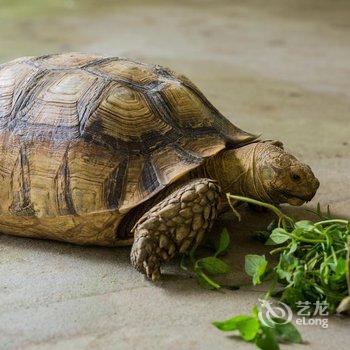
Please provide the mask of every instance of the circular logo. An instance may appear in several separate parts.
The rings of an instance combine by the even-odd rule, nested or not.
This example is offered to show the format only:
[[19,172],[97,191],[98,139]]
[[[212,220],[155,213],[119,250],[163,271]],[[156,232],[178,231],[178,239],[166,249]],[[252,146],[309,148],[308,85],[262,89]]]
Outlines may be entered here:
[[258,316],[259,319],[262,324],[268,327],[273,327],[276,323],[281,324],[285,324],[291,322],[293,314],[291,308],[286,304],[280,301],[275,303],[272,301],[259,299],[260,305]]

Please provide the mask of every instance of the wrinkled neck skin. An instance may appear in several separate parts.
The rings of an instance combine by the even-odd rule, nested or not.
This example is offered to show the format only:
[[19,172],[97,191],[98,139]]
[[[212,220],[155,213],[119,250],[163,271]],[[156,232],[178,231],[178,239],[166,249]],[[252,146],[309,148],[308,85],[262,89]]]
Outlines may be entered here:
[[[205,165],[206,172],[209,178],[212,178],[219,182],[223,193],[229,192],[234,194],[257,198],[257,192],[261,192],[251,180],[254,178],[254,167],[255,169],[254,160],[255,148],[251,144],[246,146],[231,150],[224,150],[220,152],[214,157],[210,158]],[[263,198],[263,193],[261,193],[260,198]]]

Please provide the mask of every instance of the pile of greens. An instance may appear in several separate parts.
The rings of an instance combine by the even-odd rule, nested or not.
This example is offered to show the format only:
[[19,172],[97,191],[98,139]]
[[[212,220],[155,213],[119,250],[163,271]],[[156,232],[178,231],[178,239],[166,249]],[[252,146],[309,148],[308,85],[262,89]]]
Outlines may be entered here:
[[[270,254],[279,254],[278,264],[270,268],[266,257],[257,255],[247,255],[245,259],[246,272],[252,277],[254,286],[265,279],[271,278],[274,282],[268,293],[272,295],[280,295],[281,300],[287,304],[293,309],[297,309],[297,303],[310,302],[310,309],[317,302],[327,304],[329,312],[334,312],[341,301],[350,294],[349,259],[350,233],[350,224],[347,220],[331,218],[328,209],[328,215],[323,215],[318,204],[316,212],[321,221],[313,222],[306,220],[297,221],[286,215],[273,205],[247,198],[227,194],[228,200],[240,200],[271,209],[278,218],[276,228],[271,227],[266,244],[271,245],[278,245],[279,247],[271,251]],[[281,290],[276,286],[278,281],[282,286]]]
[[[336,311],[350,313],[350,224],[348,220],[332,218],[328,208],[326,215],[322,213],[319,205],[314,213],[318,215],[319,221],[313,222],[309,220],[296,220],[286,215],[276,206],[249,198],[227,194],[228,201],[233,211],[239,216],[233,206],[231,201],[242,201],[257,206],[264,207],[273,211],[277,219],[268,226],[267,230],[259,233],[264,237],[265,244],[278,246],[269,253],[278,256],[278,263],[269,262],[264,255],[247,254],[245,258],[245,272],[252,277],[252,283],[256,285],[266,281],[271,281],[271,285],[265,298],[278,297],[295,311],[300,303],[308,304],[312,316],[312,308],[318,303],[327,304],[327,311],[331,313]],[[214,326],[223,331],[238,331],[244,340],[255,343],[260,349],[279,349],[278,342],[301,342],[300,334],[291,323],[284,320],[277,320],[269,327],[261,323],[258,317],[258,308],[254,307],[251,315],[240,315],[221,322],[213,322]],[[224,287],[211,277],[217,274],[224,274],[230,272],[230,267],[220,258],[226,252],[230,242],[228,231],[224,229],[218,242],[214,244],[214,255],[205,257],[197,257],[197,252],[195,248],[182,258],[181,267],[187,270],[192,270],[201,285],[207,288],[216,290]],[[208,246],[213,247],[212,243]]]

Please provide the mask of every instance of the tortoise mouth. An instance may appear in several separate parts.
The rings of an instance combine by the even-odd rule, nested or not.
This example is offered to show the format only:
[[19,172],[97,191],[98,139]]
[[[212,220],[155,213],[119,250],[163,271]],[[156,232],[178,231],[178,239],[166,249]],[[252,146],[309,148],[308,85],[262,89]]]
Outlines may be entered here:
[[302,196],[297,196],[288,192],[284,191],[278,191],[281,195],[285,202],[293,206],[300,206],[305,203],[310,201],[312,199],[314,195]]
[[300,206],[306,202],[308,202],[307,200],[297,197],[290,197],[287,199],[287,203],[293,206]]

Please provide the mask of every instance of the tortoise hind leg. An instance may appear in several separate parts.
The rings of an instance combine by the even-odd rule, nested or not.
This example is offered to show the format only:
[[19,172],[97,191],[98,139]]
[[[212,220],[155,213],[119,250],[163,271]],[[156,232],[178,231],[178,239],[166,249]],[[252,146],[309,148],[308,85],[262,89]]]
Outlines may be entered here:
[[134,242],[131,252],[131,261],[133,266],[152,280],[157,280],[160,276],[160,267],[162,263],[170,260],[178,253],[183,253],[191,247],[200,243],[206,231],[210,229],[216,217],[220,193],[219,187],[213,180],[203,178],[190,181],[169,195],[164,199],[153,207],[139,219],[132,231],[134,234]]

